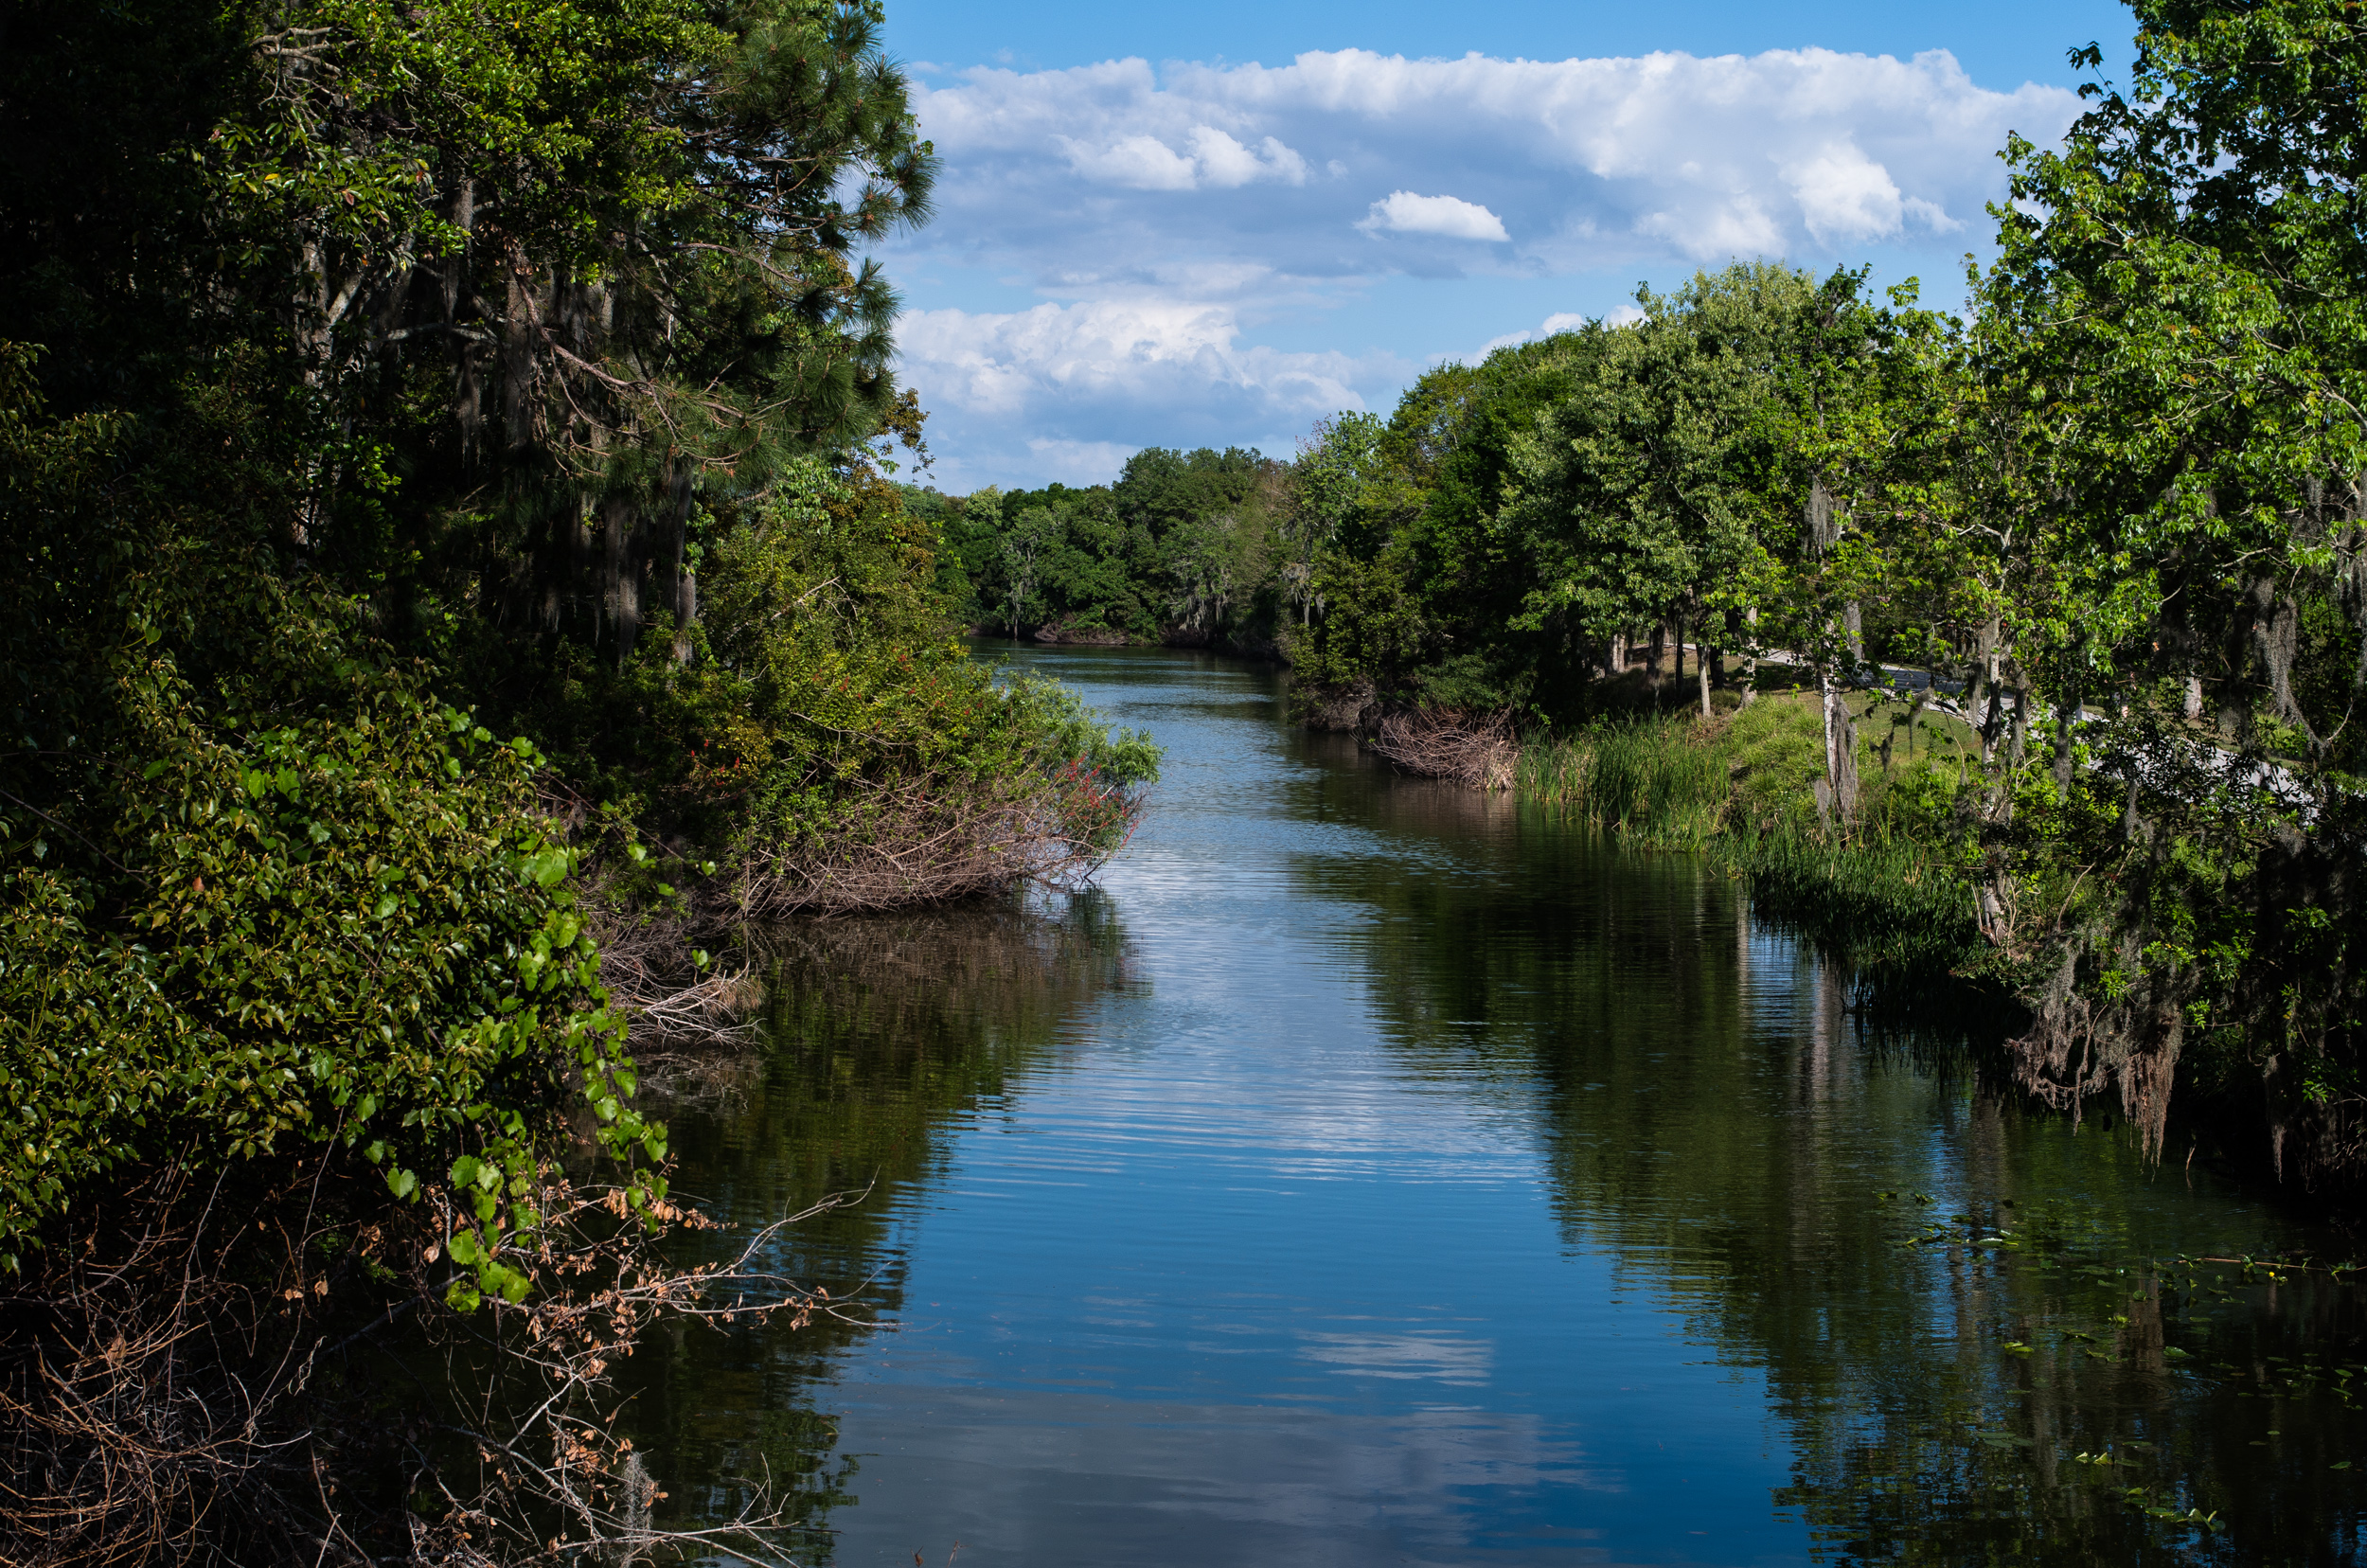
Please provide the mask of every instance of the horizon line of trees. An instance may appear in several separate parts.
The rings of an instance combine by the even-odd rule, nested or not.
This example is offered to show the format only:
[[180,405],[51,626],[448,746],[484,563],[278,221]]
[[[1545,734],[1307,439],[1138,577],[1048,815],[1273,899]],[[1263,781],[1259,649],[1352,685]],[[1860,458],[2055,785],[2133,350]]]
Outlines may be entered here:
[[1153,447],[1133,454],[1112,484],[1077,487],[1054,482],[1035,490],[985,489],[956,497],[911,483],[904,487],[904,506],[938,530],[937,584],[957,621],[979,631],[1052,641],[1213,643],[1267,653],[1273,649],[1272,617],[1266,604],[1287,530],[1290,468],[1250,448],[1179,450]]

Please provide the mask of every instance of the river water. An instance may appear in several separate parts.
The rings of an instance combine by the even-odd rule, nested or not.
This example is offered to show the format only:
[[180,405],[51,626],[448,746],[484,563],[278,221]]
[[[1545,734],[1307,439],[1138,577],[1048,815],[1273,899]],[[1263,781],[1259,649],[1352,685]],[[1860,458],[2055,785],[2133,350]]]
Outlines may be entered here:
[[1168,749],[1153,810],[1133,843],[1083,895],[804,928],[781,935],[763,1047],[670,1107],[683,1189],[751,1225],[838,1190],[866,1196],[797,1230],[775,1262],[851,1301],[847,1323],[676,1336],[636,1358],[636,1422],[681,1515],[724,1515],[764,1476],[802,1515],[801,1562],[1004,1565],[2358,1561],[2367,1428],[2348,1391],[2367,1349],[2358,1289],[2308,1271],[2175,1260],[2344,1250],[2200,1167],[2148,1166],[2122,1129],[2036,1114],[1978,1085],[1950,1042],[1861,1039],[1842,979],[1750,911],[1714,866],[1616,851],[1529,807],[1394,775],[1342,740],[1288,727],[1272,669],[1163,650],[1021,652]]

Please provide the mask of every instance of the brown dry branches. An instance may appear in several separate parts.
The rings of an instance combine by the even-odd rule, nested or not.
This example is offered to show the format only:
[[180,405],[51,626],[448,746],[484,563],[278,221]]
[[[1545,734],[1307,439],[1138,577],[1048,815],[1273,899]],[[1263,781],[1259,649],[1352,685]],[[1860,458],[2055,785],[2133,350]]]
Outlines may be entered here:
[[[738,920],[770,920],[801,914],[873,911],[936,903],[1020,884],[1070,885],[1091,872],[1110,852],[1068,832],[1055,787],[1027,784],[954,785],[933,775],[917,775],[871,785],[839,830],[750,849],[731,871],[724,908]],[[1125,804],[1121,837],[1139,817],[1143,804],[1138,796]]]
[[1508,711],[1478,717],[1456,709],[1434,708],[1384,715],[1371,742],[1373,750],[1407,772],[1447,779],[1481,790],[1509,789],[1520,754]]
[[[629,1188],[581,1186],[552,1171],[529,1200],[540,1221],[495,1242],[499,1258],[533,1276],[538,1289],[520,1304],[489,1295],[479,1312],[427,1320],[443,1340],[447,1387],[466,1396],[409,1442],[413,1559],[472,1568],[525,1562],[626,1564],[664,1556],[754,1563],[786,1562],[777,1541],[789,1526],[761,1478],[742,1478],[738,1512],[717,1523],[667,1523],[655,1506],[667,1497],[631,1438],[617,1431],[614,1371],[660,1323],[724,1327],[785,1317],[793,1329],[843,1305],[765,1267],[783,1231],[838,1203],[835,1198],[754,1232],[728,1259],[686,1268],[667,1263],[650,1245],[667,1225],[715,1230],[714,1222],[662,1202],[637,1203]],[[464,1221],[443,1206],[440,1227],[460,1235]],[[421,1256],[432,1269],[440,1248],[432,1241]]]
[[[1143,796],[1064,776],[977,783],[917,774],[883,782],[851,782],[854,801],[830,828],[750,848],[669,902],[636,910],[620,870],[594,871],[578,893],[600,952],[603,982],[630,1023],[635,1054],[646,1068],[697,1046],[740,1044],[751,1031],[747,1018],[762,998],[750,932],[793,918],[873,913],[936,906],[1024,884],[1073,890],[1130,836],[1147,806]],[[594,815],[580,799],[554,793],[543,803],[561,833],[582,833]],[[697,942],[736,955],[710,967],[694,960]],[[1093,825],[1091,837],[1068,826],[1080,817]],[[1094,792],[1080,812],[1078,791]]]
[[668,1265],[655,1246],[667,1226],[715,1227],[662,1203],[636,1207],[625,1188],[580,1184],[553,1169],[518,1201],[539,1222],[492,1238],[501,1260],[534,1279],[530,1295],[455,1313],[444,1295],[472,1275],[447,1256],[456,1223],[449,1200],[393,1205],[369,1167],[343,1171],[320,1161],[282,1167],[277,1185],[198,1184],[169,1166],[86,1208],[27,1274],[0,1291],[0,1562],[30,1568],[123,1568],[162,1563],[286,1565],[630,1563],[658,1555],[748,1562],[787,1561],[776,1544],[787,1525],[758,1476],[742,1487],[736,1515],[695,1524],[666,1522],[660,1482],[618,1425],[614,1372],[653,1325],[736,1324],[786,1314],[792,1327],[839,1305],[763,1266],[792,1216],[754,1234],[725,1260],[689,1269]]
[[125,1231],[119,1246],[105,1246],[98,1218],[88,1234],[65,1238],[28,1279],[8,1291],[0,1379],[0,1559],[14,1564],[133,1564],[204,1559],[207,1526],[239,1527],[274,1490],[301,1482],[302,1464],[267,1419],[302,1395],[311,1358],[265,1354],[259,1330],[272,1310],[237,1280],[255,1238],[215,1215],[211,1192],[197,1203],[194,1216],[173,1222],[189,1206],[186,1177],[167,1171],[143,1194],[151,1223]]

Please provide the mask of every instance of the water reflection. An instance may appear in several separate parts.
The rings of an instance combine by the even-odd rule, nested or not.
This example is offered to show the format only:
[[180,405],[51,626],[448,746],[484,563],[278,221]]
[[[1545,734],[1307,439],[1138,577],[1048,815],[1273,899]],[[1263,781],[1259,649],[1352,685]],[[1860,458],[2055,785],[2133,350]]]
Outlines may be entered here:
[[1094,897],[780,933],[768,1042],[732,1103],[676,1116],[685,1186],[750,1221],[866,1184],[871,1196],[794,1238],[793,1271],[862,1297],[880,1327],[685,1339],[651,1364],[644,1418],[678,1502],[716,1509],[759,1467],[798,1479],[813,1528],[807,1560],[997,1562],[2354,1561],[2361,1555],[2358,1472],[2338,1468],[2366,1434],[2347,1394],[2364,1329],[2352,1288],[2215,1265],[2161,1272],[2145,1260],[2328,1244],[2202,1173],[2153,1170],[2117,1132],[2026,1114],[1932,1055],[1866,1044],[1840,977],[1751,919],[1733,884],[1696,861],[1617,855],[1514,803],[1400,778],[1280,722],[1271,671],[1125,650],[1040,655],[1125,723],[1153,723],[1171,753],[1159,811]]
[[2224,1266],[2162,1271],[2155,1258],[2341,1244],[2243,1203],[2217,1183],[2148,1167],[2128,1137],[2037,1114],[1913,1051],[1867,1049],[1840,974],[1751,922],[1731,883],[1696,861],[1604,854],[1515,807],[1407,783],[1381,815],[1400,833],[1485,846],[1465,874],[1438,876],[1433,856],[1310,856],[1300,868],[1310,891],[1365,901],[1379,915],[1355,937],[1389,1042],[1419,1073],[1485,1057],[1524,1083],[1542,1072],[1539,1121],[1557,1208],[1572,1243],[1606,1246],[1730,1363],[1759,1368],[1796,1458],[1777,1504],[1804,1518],[1818,1554],[1843,1561],[2331,1561],[2358,1556],[2361,1495],[2346,1459],[2367,1433],[2333,1369],[2305,1392],[2228,1385],[2227,1369],[2357,1365],[2365,1331],[2358,1291],[2305,1273],[2247,1287]]
[[[675,1076],[653,1108],[667,1116],[683,1159],[675,1185],[712,1212],[752,1226],[839,1195],[847,1201],[788,1234],[773,1268],[828,1290],[846,1309],[798,1332],[679,1333],[637,1364],[636,1420],[679,1501],[712,1519],[735,1512],[766,1478],[803,1525],[802,1553],[828,1554],[829,1509],[850,1502],[859,1462],[838,1453],[835,1419],[813,1405],[810,1392],[834,1361],[904,1306],[906,1261],[896,1234],[907,1201],[944,1173],[950,1122],[993,1112],[1015,1075],[1054,1065],[1081,1043],[1080,1025],[1098,997],[1130,986],[1128,935],[1106,896],[1090,890],[1073,897],[1034,897],[904,915],[803,922],[756,933],[753,945],[769,980],[759,1044]],[[685,1258],[697,1259],[698,1238],[684,1238]]]

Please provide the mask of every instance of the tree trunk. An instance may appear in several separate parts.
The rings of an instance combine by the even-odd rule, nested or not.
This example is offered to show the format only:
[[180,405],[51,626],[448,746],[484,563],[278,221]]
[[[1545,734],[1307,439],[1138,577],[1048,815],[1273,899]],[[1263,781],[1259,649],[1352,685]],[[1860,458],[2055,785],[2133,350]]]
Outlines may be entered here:
[[[482,356],[477,343],[455,332],[449,338],[454,359],[453,409],[461,436],[462,462],[472,464],[478,457],[483,411]],[[441,280],[446,328],[458,326],[465,305],[473,306],[473,295],[469,287],[471,247],[465,242],[446,258]],[[452,223],[465,236],[472,232],[474,221],[473,179],[464,175],[458,180],[452,202]]]
[[630,496],[612,496],[600,505],[604,546],[600,600],[606,625],[599,630],[613,638],[614,663],[622,669],[636,644],[642,619],[640,553],[635,548],[639,508]]
[[688,663],[691,648],[690,631],[697,619],[696,583],[687,557],[687,522],[695,503],[692,470],[688,463],[670,460],[665,473],[667,505],[662,521],[652,524],[662,534],[656,565],[664,610],[672,615],[674,624],[673,659],[678,666]]
[[1709,655],[1709,651],[1705,647],[1697,661],[1698,692],[1700,717],[1709,719],[1713,713],[1711,699],[1712,684],[1711,672],[1713,662]]
[[2203,689],[2200,676],[2191,673],[2186,677],[2183,704],[2183,717],[2190,722],[2200,722],[2203,710]]
[[2013,818],[2013,781],[2024,760],[2030,694],[2026,684],[2018,683],[2012,689],[2004,774],[2000,783],[1994,816],[1999,824],[2009,824]]
[[1829,670],[1819,668],[1819,682],[1823,701],[1824,757],[1827,782],[1837,815],[1844,830],[1853,824],[1859,797],[1859,782],[1855,753],[1855,731],[1844,690],[1833,680]]
[[501,345],[504,437],[510,464],[523,470],[529,465],[533,454],[535,432],[531,392],[537,381],[538,347],[531,324],[535,310],[530,297],[535,284],[525,276],[513,276],[509,283]]
[[2058,705],[2058,728],[2055,743],[2054,776],[2059,791],[2068,795],[2074,772],[2076,726],[2083,707],[2082,696],[2074,689],[2068,691]]
[[2317,739],[2293,694],[2290,682],[2292,667],[2298,655],[2299,607],[2294,600],[2277,593],[2276,579],[2267,577],[2255,579],[2250,587],[2251,631],[2255,650],[2269,678],[2270,715],[2277,722],[2296,726],[2312,741]]
[[[1999,667],[1998,642],[2002,627],[1994,616],[1978,632],[1975,648],[1973,681],[1966,707],[1967,720],[1977,723],[1984,766],[1994,760],[1997,740],[2003,719],[2002,688]],[[1984,699],[1987,711],[1984,716]]]
[[1754,603],[1746,610],[1745,618],[1747,642],[1741,686],[1740,702],[1744,706],[1755,702],[1758,667],[1758,650],[1757,627],[1760,615]]

